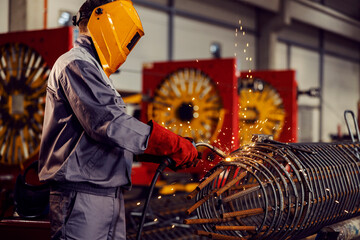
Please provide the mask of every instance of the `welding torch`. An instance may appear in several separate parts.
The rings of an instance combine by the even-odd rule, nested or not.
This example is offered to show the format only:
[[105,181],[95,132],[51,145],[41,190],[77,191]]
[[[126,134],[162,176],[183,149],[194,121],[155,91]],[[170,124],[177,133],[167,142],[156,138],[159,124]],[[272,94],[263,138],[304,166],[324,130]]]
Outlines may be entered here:
[[[158,178],[161,173],[168,167],[172,169],[174,169],[175,163],[171,158],[167,157],[163,157],[163,158],[156,171],[153,178],[149,188],[149,192],[143,208],[142,215],[140,223],[138,230],[136,239],[139,240],[141,239],[141,235],[146,216],[147,211],[153,191]],[[227,156],[223,151],[218,148],[207,143],[199,142],[201,143],[195,143],[193,140],[192,143],[196,148],[202,146],[204,146],[208,148],[221,157],[225,159]],[[201,158],[201,155],[199,154],[198,158]]]

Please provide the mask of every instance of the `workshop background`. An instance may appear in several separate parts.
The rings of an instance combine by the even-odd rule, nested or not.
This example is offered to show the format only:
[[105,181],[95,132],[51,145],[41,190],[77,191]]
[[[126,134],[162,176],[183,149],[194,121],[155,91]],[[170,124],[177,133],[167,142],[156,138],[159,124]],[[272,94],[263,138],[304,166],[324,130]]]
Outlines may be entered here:
[[[194,120],[191,127],[196,130],[204,126],[203,132],[189,132],[187,136],[213,144],[227,153],[250,141],[252,133],[272,134],[277,141],[298,143],[347,141],[351,138],[344,119],[344,111],[350,110],[359,116],[360,102],[360,2],[356,0],[140,0],[132,0],[144,26],[145,35],[139,42],[119,71],[110,77],[128,105],[128,112],[143,121],[153,118],[159,122],[172,122],[175,117],[178,123]],[[7,74],[1,71],[10,56],[6,49],[10,47],[15,55],[20,53],[9,43],[31,45],[34,52],[39,53],[46,48],[46,53],[43,57],[51,70],[52,59],[60,55],[59,51],[65,52],[78,35],[78,30],[72,27],[71,19],[85,0],[0,0],[0,79]],[[9,116],[24,108],[13,105],[24,99],[12,95],[12,109],[7,116],[1,109],[0,134],[0,164],[1,218],[8,217],[8,221],[0,223],[0,231],[7,236],[17,236],[19,228],[34,232],[46,230],[47,222],[43,219],[29,223],[20,222],[12,215],[13,187],[17,177],[36,158],[38,137],[36,133],[30,138],[12,142],[6,121],[12,120]],[[183,212],[193,204],[182,198],[176,200],[176,207],[172,206],[174,196],[190,192],[198,182],[216,162],[203,161],[198,169],[181,173],[169,173],[169,178],[164,177],[162,185],[155,196],[154,207],[162,206],[161,217],[153,217],[155,223],[148,226],[159,226],[148,232],[148,237],[155,235],[154,239],[161,239],[193,237],[194,229],[182,226]],[[153,167],[135,163],[132,177],[135,185],[128,208],[129,239],[135,239],[134,235],[147,186],[153,174]],[[204,89],[189,98],[180,96],[179,101],[161,96],[168,89],[165,85],[175,86],[174,78],[193,74],[197,80],[204,81]],[[202,119],[195,108],[190,110],[185,106],[195,102],[201,107],[209,103],[193,100],[205,93],[212,96],[208,113],[212,117],[196,124],[196,119]],[[176,112],[166,113],[168,109],[155,105],[161,101],[172,106],[180,104]],[[36,116],[44,109],[40,106],[34,114],[35,124],[41,124],[41,117]],[[167,127],[180,134],[185,132],[170,123]],[[21,153],[15,153],[16,144],[27,145]],[[263,92],[267,97],[254,97],[255,92]],[[205,156],[213,161],[215,157],[205,150]],[[39,39],[46,40],[47,44],[35,44]],[[265,120],[274,117],[274,122]],[[176,234],[174,228],[181,229]],[[166,235],[169,231],[176,235]],[[5,94],[0,100],[5,101]],[[248,119],[253,115],[254,121]]]

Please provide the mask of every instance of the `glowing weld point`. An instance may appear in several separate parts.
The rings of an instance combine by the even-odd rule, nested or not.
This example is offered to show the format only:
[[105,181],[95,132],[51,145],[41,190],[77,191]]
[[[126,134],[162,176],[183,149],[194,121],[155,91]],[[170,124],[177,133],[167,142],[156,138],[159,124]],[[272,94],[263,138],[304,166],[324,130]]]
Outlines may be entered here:
[[172,228],[175,228],[175,225],[172,225]]
[[138,202],[137,204],[139,207],[140,203],[140,202]]
[[170,111],[171,109],[169,106],[167,110]]
[[155,217],[154,222],[158,221],[157,217],[156,219]]
[[224,160],[227,162],[231,162],[233,160],[229,157]]
[[158,195],[158,199],[161,199],[163,197],[159,196]]

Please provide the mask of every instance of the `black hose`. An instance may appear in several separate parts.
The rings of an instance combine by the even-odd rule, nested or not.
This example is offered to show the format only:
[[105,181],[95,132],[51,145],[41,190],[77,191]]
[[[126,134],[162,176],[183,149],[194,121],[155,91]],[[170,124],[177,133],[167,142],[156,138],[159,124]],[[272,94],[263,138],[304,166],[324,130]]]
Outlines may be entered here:
[[150,186],[148,195],[142,212],[142,216],[140,224],[138,230],[136,239],[139,240],[141,239],[141,235],[142,231],[146,216],[146,214],[155,185],[159,176],[163,171],[165,168],[173,164],[173,160],[167,157],[166,157],[158,167],[155,173]]

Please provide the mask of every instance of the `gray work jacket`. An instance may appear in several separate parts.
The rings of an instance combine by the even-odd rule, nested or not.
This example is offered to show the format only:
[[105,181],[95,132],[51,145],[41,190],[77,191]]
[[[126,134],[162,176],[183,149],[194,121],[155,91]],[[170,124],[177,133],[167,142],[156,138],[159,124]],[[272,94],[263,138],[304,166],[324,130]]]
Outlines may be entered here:
[[147,146],[147,142],[150,134],[150,127],[131,116],[126,114],[124,102],[103,70],[98,60],[96,52],[90,37],[81,35],[77,40],[74,48],[60,57],[53,66],[48,81],[42,138],[40,146],[39,167],[39,177],[41,181],[49,180],[60,182],[83,182],[92,183],[104,187],[130,186],[131,181],[130,177],[133,155],[143,153]]

